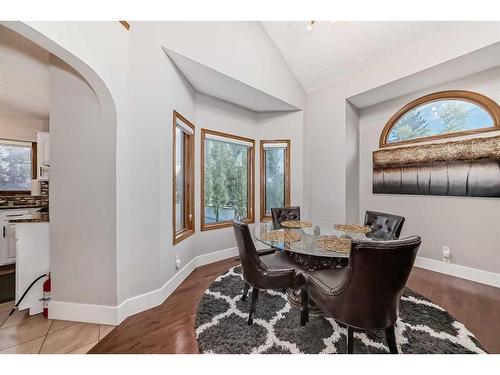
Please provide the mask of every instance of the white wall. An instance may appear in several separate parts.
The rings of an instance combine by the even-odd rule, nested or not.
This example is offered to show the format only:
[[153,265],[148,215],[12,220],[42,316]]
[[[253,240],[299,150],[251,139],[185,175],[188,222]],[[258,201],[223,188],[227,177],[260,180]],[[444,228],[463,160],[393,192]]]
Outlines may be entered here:
[[[500,200],[496,198],[425,196],[378,194],[372,194],[372,152],[378,149],[379,138],[382,130],[389,118],[407,103],[421,96],[436,91],[458,89],[479,92],[500,103],[500,67],[452,82],[408,95],[361,110],[359,117],[359,143],[360,157],[359,166],[360,182],[359,187],[360,205],[359,210],[362,218],[366,210],[375,210],[399,214],[407,217],[403,230],[403,235],[419,234],[424,241],[418,255],[437,260],[442,260],[442,246],[451,246],[452,255],[451,263],[486,271],[500,273],[500,233],[497,229],[500,218]],[[489,137],[496,133],[489,133]]]
[[[305,133],[305,150],[304,169],[306,205],[311,217],[338,221],[346,219],[346,203],[347,195],[346,184],[349,177],[346,172],[347,156],[352,152],[347,149],[356,147],[356,143],[348,140],[346,130],[346,106],[349,98],[395,81],[404,79],[418,73],[424,75],[433,67],[450,62],[459,57],[500,41],[500,22],[485,23],[449,28],[444,32],[393,51],[385,57],[362,69],[340,79],[333,84],[309,94],[307,98]],[[449,42],[460,39],[460,43]],[[398,96],[396,92],[392,92],[393,97]],[[412,85],[419,81],[413,80]],[[405,90],[412,86],[406,85]]]
[[[63,187],[82,193],[76,196],[71,191],[74,208],[81,208],[82,217],[70,211],[63,225],[63,217],[54,218],[70,236],[75,258],[63,254],[58,268],[59,280],[54,275],[54,297],[73,302],[115,306],[126,299],[157,289],[177,275],[173,261],[176,253],[181,254],[184,264],[199,254],[232,246],[232,233],[227,229],[197,234],[176,246],[172,247],[171,203],[172,108],[194,121],[198,131],[204,127],[231,131],[231,125],[256,139],[271,137],[286,131],[292,139],[292,152],[297,149],[297,157],[292,154],[292,180],[300,181],[303,169],[306,190],[301,194],[300,183],[293,182],[291,202],[304,205],[316,219],[345,220],[347,147],[354,147],[355,143],[346,142],[346,98],[441,63],[499,40],[499,27],[489,24],[476,30],[454,30],[435,39],[433,53],[429,53],[429,43],[405,47],[373,65],[309,96],[307,100],[307,127],[301,130],[301,111],[279,116],[269,115],[253,116],[221,103],[198,100],[198,106],[192,91],[164,54],[162,46],[174,50],[276,97],[301,106],[306,95],[259,23],[247,22],[226,23],[132,22],[128,32],[117,22],[18,22],[4,24],[28,37],[78,70],[94,90],[94,98],[81,80],[70,79],[75,90],[85,97],[90,109],[86,116],[95,116],[96,125],[102,121],[95,134],[80,134],[86,139],[96,143],[98,152],[108,164],[111,150],[115,151],[115,164],[106,166],[106,174],[93,170],[90,164],[77,159],[73,171],[68,171],[80,184],[54,177],[50,193],[70,194]],[[91,218],[103,223],[102,228],[95,228],[98,247],[84,247],[76,241],[93,242],[77,224],[87,222]],[[63,135],[77,144],[81,141],[72,138],[88,126],[86,121],[72,121],[82,126],[76,133]],[[53,161],[59,158],[61,169],[68,168],[61,149]],[[67,96],[58,98],[73,109],[75,97]],[[300,134],[304,135],[304,150],[296,147],[300,142]],[[96,97],[103,119],[97,117]],[[68,75],[62,70],[55,73],[61,78]],[[462,43],[449,43],[450,38],[460,39]],[[300,153],[304,156],[303,168],[300,164]],[[308,197],[308,202],[302,201],[300,195]],[[62,111],[61,117],[70,115]],[[102,131],[103,139],[97,137]]]
[[49,68],[51,97],[50,114],[51,142],[50,235],[51,240],[50,257],[51,270],[53,278],[53,300],[58,302],[105,305],[115,305],[117,301],[116,288],[116,228],[115,175],[110,175],[115,169],[116,159],[115,136],[115,128],[107,124],[97,96],[82,76],[56,57],[52,55]]
[[[176,69],[163,50],[162,45],[165,35],[157,30],[154,23],[141,22],[131,27],[129,39],[130,46],[129,59],[129,119],[127,127],[127,155],[128,163],[129,209],[125,215],[130,222],[131,230],[127,237],[129,251],[125,264],[128,276],[125,288],[120,294],[120,301],[159,288],[176,274],[174,254],[179,253],[184,266],[195,256],[194,237],[190,237],[173,247],[172,242],[172,161],[173,109],[194,122],[194,92]],[[195,130],[199,133],[199,125]]]
[[[59,66],[51,68],[51,79],[54,83],[56,99],[52,104],[56,134],[52,140],[55,155],[51,155],[55,167],[51,184],[51,216],[54,240],[54,303],[60,319],[71,310],[71,319],[101,321],[104,313],[108,323],[115,316],[120,304],[130,299],[159,289],[178,275],[174,262],[175,255],[180,254],[184,266],[198,255],[235,246],[231,229],[201,233],[197,223],[197,234],[173,247],[172,242],[171,190],[172,170],[172,110],[177,110],[195,123],[199,145],[199,132],[202,126],[243,134],[258,140],[261,135],[275,135],[295,137],[292,141],[292,172],[292,202],[302,203],[301,177],[302,173],[301,155],[302,113],[260,116],[224,102],[196,99],[192,89],[166,56],[162,48],[171,48],[262,91],[300,106],[304,104],[305,93],[258,22],[215,23],[133,22],[128,32],[116,22],[31,22],[4,24],[31,39],[68,63],[85,77],[77,79]],[[84,145],[90,150],[86,164],[83,158],[64,160],[66,148],[76,142],[82,143],[73,149],[80,157]],[[159,301],[142,304],[134,298],[132,311],[137,311]],[[70,208],[78,208],[70,213],[61,204],[71,195]],[[103,157],[104,169],[96,169],[93,159]],[[62,127],[69,122],[70,109],[77,118],[72,121],[73,127]],[[59,253],[64,238],[69,249],[66,254]],[[87,107],[75,108],[75,100],[85,103]],[[114,165],[108,165],[111,152],[116,157]],[[95,233],[88,234],[83,224],[88,224]],[[96,151],[85,142],[91,140],[96,143]],[[73,170],[69,170],[69,160],[74,162]],[[258,178],[255,191],[258,204]],[[88,248],[96,240],[101,244]],[[198,183],[200,166],[196,165]],[[87,223],[92,216],[96,223]],[[67,96],[56,94],[65,90]]]
[[[262,113],[257,115],[258,129],[258,135],[261,140],[278,139],[290,139],[290,147],[291,151],[290,160],[290,193],[291,197],[290,201],[291,205],[297,205],[304,209],[303,183],[304,181],[303,177],[304,141],[303,136],[304,114],[303,110],[285,113]],[[259,152],[257,152],[256,166],[257,174],[256,197],[260,197],[259,193],[260,185],[259,175],[260,157]],[[260,218],[260,202],[257,198],[256,202],[257,208],[257,218]]]
[[346,188],[346,157],[347,153],[346,144],[345,107],[346,103],[344,90],[337,91],[336,86],[326,89],[317,91],[309,95],[306,112],[307,116],[304,127],[304,170],[305,190],[304,195],[309,217],[315,220],[330,220],[336,222],[343,222],[345,218]]
[[359,138],[359,117],[357,109],[350,102],[346,102],[346,113],[345,117],[346,133],[346,188],[345,211],[345,222],[359,223],[360,217],[358,214],[359,206]]
[[[99,183],[106,187],[113,186],[115,191],[111,197],[106,197],[109,201],[109,205],[102,206],[100,200],[89,199],[87,195],[71,195],[71,204],[84,207],[85,219],[92,217],[97,224],[103,221],[103,229],[113,226],[117,229],[105,232],[105,244],[115,243],[115,246],[100,247],[101,253],[81,251],[78,256],[81,265],[91,265],[102,257],[109,279],[96,278],[101,282],[97,289],[88,287],[87,278],[92,278],[93,269],[87,268],[85,278],[80,274],[84,271],[77,265],[73,265],[71,259],[67,260],[66,269],[53,284],[54,293],[50,315],[57,314],[57,318],[103,322],[112,320],[102,319],[102,313],[93,314],[97,307],[103,305],[116,305],[118,292],[126,287],[128,270],[122,264],[128,253],[126,234],[130,233],[130,224],[126,213],[128,200],[126,178],[127,174],[126,141],[126,113],[127,81],[126,72],[128,61],[128,33],[118,22],[22,22],[2,21],[1,24],[24,36],[50,53],[60,58],[83,76],[90,86],[98,101],[102,116],[102,126],[95,128],[93,135],[97,138],[102,130],[105,135],[108,150],[115,150],[115,163],[107,166],[106,173],[100,175]],[[79,220],[74,221],[60,219],[58,228],[61,233],[67,232],[75,235],[69,239],[79,246],[75,225]],[[51,180],[51,194],[56,191],[66,192],[63,188],[65,179]],[[51,151],[51,164],[56,166],[59,157],[64,166],[66,154],[55,154]],[[87,174],[88,164],[77,163],[71,173],[79,174],[78,168],[82,168],[82,177]],[[84,122],[73,121],[74,125],[84,126],[79,131],[90,130]],[[85,89],[74,81],[77,92],[85,95]],[[74,278],[70,270],[74,266],[79,272]],[[55,209],[51,208],[51,221],[55,214]],[[65,292],[61,293],[56,292],[60,285]],[[52,139],[51,149],[57,149]],[[111,265],[107,260],[117,258]],[[96,183],[87,179],[84,184]],[[109,212],[111,203],[116,208]],[[56,186],[61,183],[61,190]],[[61,270],[64,265],[61,259]],[[88,101],[89,106],[95,105]],[[111,131],[114,136],[108,136]]]
[[[293,94],[298,84],[258,23],[228,23],[132,22],[129,34],[129,88],[127,136],[127,163],[129,174],[127,181],[129,192],[127,217],[130,222],[131,231],[127,235],[128,254],[123,263],[128,275],[119,297],[119,302],[161,287],[178,274],[175,265],[175,255],[179,255],[184,266],[197,256],[235,247],[232,228],[200,232],[200,139],[201,128],[219,130],[258,140],[269,131],[269,136],[293,137],[292,150],[298,157],[292,156],[292,173],[296,176],[292,190],[292,199],[298,203],[302,202],[302,140],[302,113],[262,116],[238,106],[201,94],[196,94],[164,52],[162,47],[172,49],[228,74],[235,75],[238,79],[271,92],[278,89],[282,93]],[[196,128],[195,145],[195,234],[177,245],[172,245],[172,113],[174,109],[193,122]],[[246,59],[251,44],[261,51],[260,59]],[[258,162],[256,158],[256,217],[258,217]],[[236,45],[242,40],[246,41],[245,49]],[[270,75],[270,71],[277,72],[275,78]],[[236,58],[240,63],[234,64]]]

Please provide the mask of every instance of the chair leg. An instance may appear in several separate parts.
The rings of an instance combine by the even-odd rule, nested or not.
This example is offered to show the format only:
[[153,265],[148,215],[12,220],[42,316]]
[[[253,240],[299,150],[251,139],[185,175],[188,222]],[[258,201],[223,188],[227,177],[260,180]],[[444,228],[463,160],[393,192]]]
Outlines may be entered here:
[[347,327],[347,354],[352,354],[353,352],[353,340],[354,342],[353,336],[354,330],[352,327],[348,326]]
[[253,321],[253,315],[255,312],[256,308],[256,304],[258,296],[259,289],[258,289],[255,287],[253,287],[252,290],[251,303],[248,321],[247,325],[252,325]]
[[249,287],[249,285],[246,281],[244,284],[243,294],[241,298],[242,301],[245,301],[248,293]]
[[385,331],[386,338],[391,355],[392,354],[398,354],[398,352],[395,335],[395,328],[393,325],[392,327],[386,328]]
[[301,291],[301,298],[302,308],[300,321],[300,325],[303,326],[309,321],[309,313],[308,309],[309,305],[309,296],[307,291],[306,288],[302,288]]

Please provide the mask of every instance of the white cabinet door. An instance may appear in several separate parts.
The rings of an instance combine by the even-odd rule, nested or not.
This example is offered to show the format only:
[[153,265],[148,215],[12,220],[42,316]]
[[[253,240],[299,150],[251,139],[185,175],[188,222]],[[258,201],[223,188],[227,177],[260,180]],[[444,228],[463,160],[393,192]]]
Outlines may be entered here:
[[0,266],[15,263],[16,257],[15,227],[15,224],[9,223],[9,220],[14,219],[29,218],[30,214],[37,209],[6,209],[4,210],[0,210]]
[[[49,272],[50,268],[50,254],[49,223],[25,223],[23,224],[16,224],[16,228],[15,232],[16,236],[16,302],[18,302],[23,293],[36,278]],[[32,287],[18,307],[19,310],[30,309],[29,314],[34,315],[42,312],[43,306],[40,300],[43,296],[43,283],[47,278],[42,278]]]
[[50,136],[48,132],[37,132],[37,171],[38,179],[43,180],[47,180],[49,176],[50,154]]
[[7,242],[7,253],[8,261],[12,263],[14,263],[16,259],[16,241],[15,230],[16,224],[7,224],[9,225],[5,225],[5,234]]
[[43,141],[43,153],[42,164],[46,166],[49,166],[50,164],[50,138],[48,134],[47,136]]
[[1,229],[0,236],[0,266],[5,265],[10,263],[9,260],[7,242],[7,238],[6,227],[7,223],[4,223],[1,219],[0,221],[0,231]]

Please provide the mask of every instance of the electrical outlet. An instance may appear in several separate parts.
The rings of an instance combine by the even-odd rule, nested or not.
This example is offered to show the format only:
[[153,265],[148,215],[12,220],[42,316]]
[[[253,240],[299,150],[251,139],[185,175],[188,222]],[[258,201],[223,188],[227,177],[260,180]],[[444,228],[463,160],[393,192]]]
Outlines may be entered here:
[[176,269],[179,269],[181,267],[182,263],[181,258],[180,260],[180,255],[176,255],[175,259],[175,263]]
[[448,263],[450,263],[451,255],[451,248],[448,246],[443,246],[442,250],[443,252],[443,262]]

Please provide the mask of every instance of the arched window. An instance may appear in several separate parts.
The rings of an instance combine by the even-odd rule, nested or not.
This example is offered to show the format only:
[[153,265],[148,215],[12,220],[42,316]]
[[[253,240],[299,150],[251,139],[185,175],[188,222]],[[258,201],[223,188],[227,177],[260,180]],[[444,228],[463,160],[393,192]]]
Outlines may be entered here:
[[409,143],[420,142],[437,139],[500,130],[500,107],[496,102],[485,96],[474,92],[457,90],[438,92],[421,97],[409,103],[392,116],[382,131],[379,143],[380,147],[385,147]]

